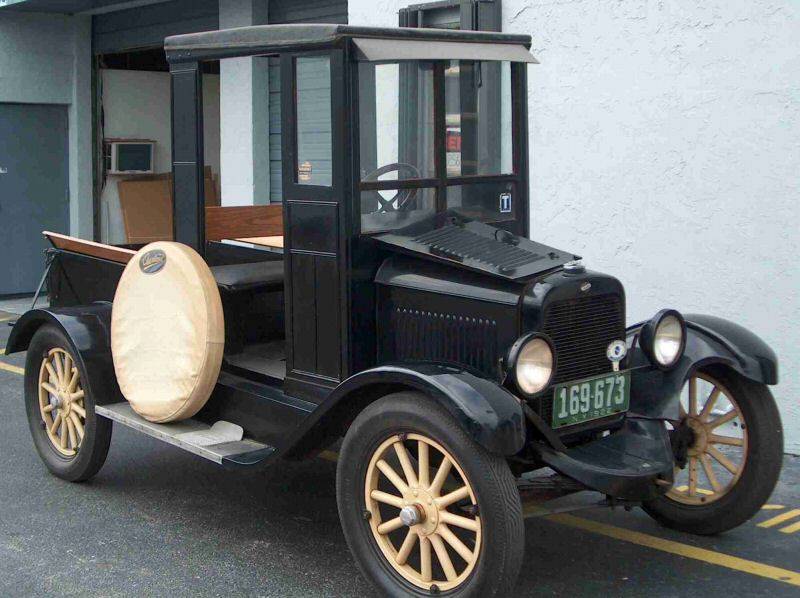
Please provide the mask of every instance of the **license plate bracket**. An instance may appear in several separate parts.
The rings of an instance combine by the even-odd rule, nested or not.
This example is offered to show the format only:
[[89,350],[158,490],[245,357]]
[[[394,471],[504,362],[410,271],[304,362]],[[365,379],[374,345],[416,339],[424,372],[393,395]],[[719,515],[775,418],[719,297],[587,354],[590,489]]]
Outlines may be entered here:
[[554,387],[553,396],[552,426],[554,429],[583,423],[625,412],[629,409],[630,397],[630,371],[612,372],[580,380],[559,384]]

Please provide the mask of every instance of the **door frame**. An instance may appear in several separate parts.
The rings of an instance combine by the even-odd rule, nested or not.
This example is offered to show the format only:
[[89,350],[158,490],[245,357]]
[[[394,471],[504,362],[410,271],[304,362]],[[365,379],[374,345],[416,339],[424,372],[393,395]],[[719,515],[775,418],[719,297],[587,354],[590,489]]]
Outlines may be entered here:
[[[345,49],[331,49],[285,53],[280,54],[281,82],[281,112],[285,282],[284,287],[287,373],[284,383],[286,393],[320,403],[338,384],[352,373],[349,355],[349,295],[347,283],[349,270],[347,233],[350,221],[349,167],[353,158],[347,142],[349,135],[349,115],[346,84],[349,68]],[[332,174],[330,187],[300,183],[297,179],[297,143],[296,68],[297,58],[328,55],[330,62],[331,103],[331,144]],[[303,318],[313,318],[314,342],[306,336],[300,337],[293,319],[302,312]],[[334,303],[321,309],[319,299]],[[308,313],[311,302],[310,293],[314,296],[313,314]],[[314,279],[309,279],[312,260]],[[318,296],[327,290],[333,295]],[[315,353],[314,359],[308,354],[310,350]]]

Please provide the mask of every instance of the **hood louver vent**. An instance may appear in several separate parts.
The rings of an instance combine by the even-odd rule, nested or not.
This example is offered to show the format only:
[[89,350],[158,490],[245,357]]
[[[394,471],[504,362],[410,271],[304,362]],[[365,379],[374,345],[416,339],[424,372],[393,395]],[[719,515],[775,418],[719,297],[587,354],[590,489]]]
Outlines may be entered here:
[[373,238],[385,246],[421,257],[447,263],[513,280],[529,277],[554,269],[579,257],[477,221],[465,221],[447,213],[426,221],[422,221],[398,230],[378,235]]
[[428,246],[431,253],[459,261],[468,258],[493,266],[502,272],[510,272],[521,266],[545,259],[545,256],[521,249],[513,245],[485,237],[456,226],[451,226],[429,232],[415,238],[414,241]]

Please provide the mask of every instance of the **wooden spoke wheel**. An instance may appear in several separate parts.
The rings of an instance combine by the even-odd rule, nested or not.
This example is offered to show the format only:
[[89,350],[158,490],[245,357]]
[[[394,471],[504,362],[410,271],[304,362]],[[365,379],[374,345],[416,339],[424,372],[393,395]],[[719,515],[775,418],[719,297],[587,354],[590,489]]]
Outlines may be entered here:
[[407,435],[394,435],[383,442],[373,454],[367,469],[364,497],[370,514],[369,524],[378,547],[394,570],[416,586],[428,590],[435,586],[441,592],[458,586],[470,575],[480,555],[482,525],[473,488],[455,458],[439,444],[424,435],[412,433]]
[[675,483],[665,494],[642,504],[645,511],[665,526],[685,532],[707,535],[715,534],[734,528],[751,518],[769,498],[780,474],[783,452],[782,428],[776,404],[767,386],[746,378],[726,366],[712,365],[693,374],[686,381],[680,397],[680,419],[674,432],[680,441],[676,443],[676,457],[685,458],[685,467],[675,467]]
[[404,391],[382,397],[363,409],[351,424],[342,443],[337,466],[337,502],[345,538],[359,568],[381,596],[421,598],[439,593],[455,598],[495,598],[510,595],[524,555],[524,529],[519,492],[506,460],[477,444],[451,415],[432,399],[418,392]]
[[688,379],[681,401],[681,425],[688,426],[693,440],[688,449],[686,468],[675,468],[675,483],[667,495],[671,499],[686,505],[701,505],[713,502],[726,495],[738,482],[746,465],[748,450],[748,431],[744,416],[732,393],[719,381],[707,374],[699,373]]
[[46,467],[55,475],[63,479],[75,482],[90,479],[100,468],[106,459],[112,432],[112,421],[96,415],[94,408],[95,404],[83,365],[76,356],[70,340],[60,327],[47,324],[36,330],[28,346],[25,369],[25,403],[29,427],[36,450]]
[[43,357],[39,371],[38,390],[39,408],[43,424],[53,448],[65,457],[72,457],[77,453],[85,435],[86,411],[84,403],[85,394],[81,384],[80,373],[70,354],[61,348],[53,348]]

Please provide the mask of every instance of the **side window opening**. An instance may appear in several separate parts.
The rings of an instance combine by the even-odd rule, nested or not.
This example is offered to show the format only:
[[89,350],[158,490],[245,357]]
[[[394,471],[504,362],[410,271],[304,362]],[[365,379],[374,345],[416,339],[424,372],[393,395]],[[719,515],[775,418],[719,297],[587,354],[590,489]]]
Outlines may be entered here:
[[295,95],[296,111],[296,147],[295,182],[299,184],[325,186],[332,186],[332,127],[330,57],[326,56],[302,56],[297,58],[295,63],[296,83]]

